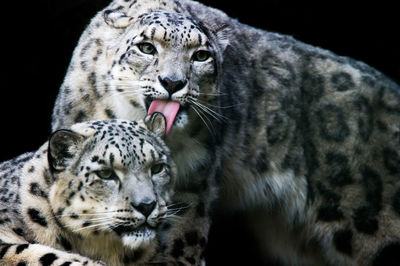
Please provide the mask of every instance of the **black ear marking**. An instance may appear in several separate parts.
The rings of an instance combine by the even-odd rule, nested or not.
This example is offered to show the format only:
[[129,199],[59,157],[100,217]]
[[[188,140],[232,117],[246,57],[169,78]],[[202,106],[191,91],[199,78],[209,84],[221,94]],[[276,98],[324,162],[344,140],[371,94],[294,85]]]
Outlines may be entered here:
[[73,157],[78,145],[86,138],[81,135],[70,130],[66,130],[62,129],[55,132],[51,135],[49,142],[48,154],[48,158],[49,164],[52,169],[57,171],[64,170],[66,166],[67,160]]
[[154,113],[145,117],[144,122],[148,129],[149,130],[156,134],[158,136],[164,138],[166,134],[166,119],[164,115],[162,113],[158,112],[154,112]]

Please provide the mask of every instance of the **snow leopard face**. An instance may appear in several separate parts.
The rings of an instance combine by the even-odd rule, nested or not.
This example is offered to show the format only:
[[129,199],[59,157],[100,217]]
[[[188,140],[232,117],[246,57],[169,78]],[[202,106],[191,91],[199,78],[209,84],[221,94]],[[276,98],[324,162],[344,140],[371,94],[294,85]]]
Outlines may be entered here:
[[111,52],[113,56],[111,68],[109,72],[110,88],[117,95],[123,98],[143,112],[152,113],[156,111],[164,114],[167,120],[167,134],[171,130],[172,126],[185,127],[192,116],[199,116],[203,118],[205,114],[209,113],[211,108],[207,104],[216,94],[216,68],[215,51],[207,35],[196,21],[182,14],[157,11],[140,15],[132,24],[125,29],[125,33],[116,40]]
[[[160,221],[168,216],[168,205],[172,191],[174,167],[169,158],[169,151],[160,139],[154,134],[148,131],[146,124],[122,120],[101,121],[89,122],[74,125],[71,130],[61,130],[54,133],[49,142],[49,162],[55,177],[55,181],[50,190],[49,199],[52,210],[59,224],[63,227],[79,235],[84,236],[95,234],[106,234],[121,238],[123,245],[132,248],[150,244],[155,238],[155,230]],[[166,130],[164,118],[157,122],[152,121],[151,129],[157,131],[159,126],[163,127],[159,132]],[[156,113],[151,119],[160,115]]]

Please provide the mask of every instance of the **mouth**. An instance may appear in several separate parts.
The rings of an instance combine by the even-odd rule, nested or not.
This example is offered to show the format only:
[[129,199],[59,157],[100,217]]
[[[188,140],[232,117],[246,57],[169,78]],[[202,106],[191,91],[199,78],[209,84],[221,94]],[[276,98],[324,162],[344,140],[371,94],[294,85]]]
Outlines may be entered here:
[[140,227],[136,228],[132,226],[128,226],[120,225],[114,228],[113,227],[113,231],[117,233],[120,237],[134,235],[136,236],[141,235],[145,236],[155,232],[154,229],[147,225],[141,225]]
[[156,230],[147,225],[142,225],[141,227],[135,228],[131,226],[117,226],[117,227],[113,229],[120,237],[124,246],[127,247],[131,248],[135,250],[139,248],[140,247],[144,247],[149,244],[153,242],[156,236]]
[[168,135],[171,130],[177,116],[179,112],[182,112],[188,109],[188,105],[184,105],[182,106],[180,102],[167,100],[146,98],[146,106],[148,114],[149,115],[153,114],[155,112],[159,112],[163,114],[165,116],[167,124],[166,131],[166,135]]

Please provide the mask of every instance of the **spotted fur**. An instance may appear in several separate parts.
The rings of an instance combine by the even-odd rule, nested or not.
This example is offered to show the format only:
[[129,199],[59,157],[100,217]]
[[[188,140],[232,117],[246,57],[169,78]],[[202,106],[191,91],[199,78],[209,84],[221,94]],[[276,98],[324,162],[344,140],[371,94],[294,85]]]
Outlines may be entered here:
[[0,164],[1,173],[0,210],[0,265],[106,265],[139,265],[152,259],[158,246],[157,231],[163,221],[168,221],[172,210],[168,208],[173,190],[174,165],[170,160],[169,151],[160,137],[165,129],[164,118],[157,114],[147,118],[146,123],[121,120],[93,121],[74,125],[69,129],[57,130],[38,151],[24,154],[12,160]]
[[[300,42],[288,36],[268,32],[250,27],[230,18],[222,12],[191,1],[123,1],[115,0],[94,18],[82,36],[76,49],[56,103],[53,115],[53,129],[85,119],[112,117],[135,119],[145,116],[151,99],[167,99],[180,102],[182,111],[166,141],[178,166],[178,174],[176,200],[183,203],[179,230],[169,230],[163,251],[170,261],[182,264],[199,264],[207,239],[210,206],[216,196],[220,196],[216,213],[239,211],[247,213],[264,254],[288,265],[382,265],[392,257],[399,262],[400,230],[400,145],[399,141],[400,123],[400,86],[381,73],[362,63]],[[203,63],[192,59],[198,50],[206,50],[211,55]],[[151,43],[155,50],[148,54],[139,49],[143,42]],[[181,86],[164,86],[165,76],[178,82]]]

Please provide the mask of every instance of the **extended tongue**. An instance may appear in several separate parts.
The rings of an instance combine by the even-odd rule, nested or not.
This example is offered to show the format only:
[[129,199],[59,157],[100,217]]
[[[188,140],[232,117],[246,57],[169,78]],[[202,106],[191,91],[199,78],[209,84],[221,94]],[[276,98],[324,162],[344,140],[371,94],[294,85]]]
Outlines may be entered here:
[[176,116],[179,110],[180,106],[179,102],[171,101],[157,100],[153,100],[149,108],[148,113],[150,115],[154,113],[154,112],[158,112],[162,113],[165,117],[167,122],[166,135],[168,135],[171,129],[174,122]]

